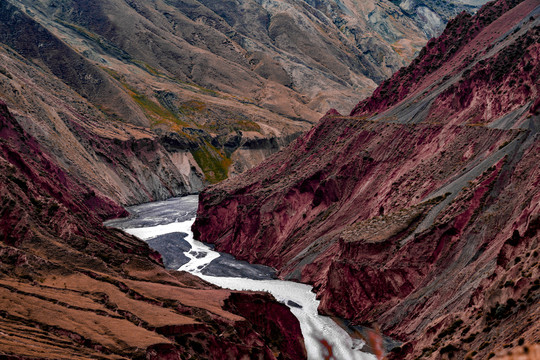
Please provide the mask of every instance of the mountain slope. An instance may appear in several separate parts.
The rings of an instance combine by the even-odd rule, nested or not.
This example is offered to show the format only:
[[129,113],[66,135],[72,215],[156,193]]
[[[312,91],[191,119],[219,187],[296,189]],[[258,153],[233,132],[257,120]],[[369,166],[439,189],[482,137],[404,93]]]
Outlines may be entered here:
[[[27,132],[36,138],[47,151],[84,181],[100,188],[105,195],[126,205],[200,191],[205,184],[217,182],[254,166],[307,130],[330,106],[348,110],[361,97],[369,95],[374,87],[402,65],[406,64],[434,30],[422,29],[422,13],[430,12],[440,25],[462,10],[474,11],[475,7],[452,2],[445,4],[429,1],[396,4],[387,1],[357,2],[277,1],[131,1],[119,0],[89,3],[85,1],[1,1],[0,6],[0,53],[3,59],[0,94]],[[144,152],[129,151],[128,147],[132,146]],[[150,159],[160,159],[158,167]]]
[[[277,1],[255,1],[247,0],[225,3],[211,0],[199,1],[114,1],[89,5],[84,2],[71,0],[59,4],[42,1],[13,2],[44,26],[76,48],[84,49],[90,59],[105,55],[118,57],[128,63],[137,62],[182,81],[191,81],[200,86],[251,99],[263,99],[260,103],[263,107],[275,107],[281,113],[316,121],[306,108],[319,112],[327,110],[328,105],[353,104],[339,99],[368,94],[375,85],[411,59],[411,55],[430,37],[441,31],[444,23],[464,9],[474,11],[474,7],[454,2],[444,3],[427,1],[396,5],[386,1],[355,2]],[[277,91],[286,93],[298,109],[296,114],[269,98],[279,95]],[[421,20],[415,18],[428,11],[438,22],[438,28],[432,31],[424,31],[421,25],[426,23],[425,15]],[[307,97],[307,105],[298,101],[298,95]],[[129,14],[129,22],[115,14]],[[391,47],[401,48],[403,56]],[[105,66],[116,67],[105,62]]]
[[321,301],[320,312],[350,319],[357,324],[379,323],[384,333],[405,342],[393,355],[397,358],[456,356],[461,359],[474,353],[482,358],[517,346],[518,337],[532,343],[538,339],[538,278],[539,160],[538,156],[540,47],[539,6],[537,1],[499,1],[488,4],[474,16],[463,14],[453,20],[439,38],[431,40],[412,63],[379,86],[372,96],[356,105],[349,118],[331,110],[312,131],[240,178],[231,179],[203,191],[194,230],[200,240],[215,243],[218,250],[230,252],[240,258],[277,267],[283,277],[313,283]]
[[[101,222],[107,218],[128,214],[119,205],[103,197],[62,170],[18,124],[4,104],[0,103],[0,276],[0,297],[2,305],[0,312],[0,357],[18,359],[41,358],[100,359],[139,358],[151,359],[176,358],[187,356],[210,359],[234,359],[244,356],[254,356],[261,359],[302,358],[305,353],[299,322],[285,306],[266,294],[230,292],[210,285],[186,273],[168,272],[162,267],[160,255],[139,239],[104,227]],[[264,319],[241,316],[250,312],[269,312]],[[234,310],[242,304],[242,311]],[[280,331],[278,338],[273,331]]]

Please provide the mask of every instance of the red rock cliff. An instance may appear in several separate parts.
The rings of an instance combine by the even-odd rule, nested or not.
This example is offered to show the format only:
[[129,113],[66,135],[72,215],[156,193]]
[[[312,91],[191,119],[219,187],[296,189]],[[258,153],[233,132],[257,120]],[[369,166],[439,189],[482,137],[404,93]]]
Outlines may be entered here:
[[384,332],[405,342],[392,356],[397,358],[491,356],[503,353],[521,343],[537,341],[539,332],[538,233],[540,219],[539,118],[540,28],[538,1],[499,1],[488,4],[474,16],[462,15],[453,21],[439,38],[431,41],[412,64],[381,85],[370,98],[359,103],[349,118],[330,111],[315,128],[263,164],[239,177],[209,188],[201,194],[197,221],[193,228],[198,238],[240,258],[277,267],[281,276],[312,283],[321,301],[320,312],[348,318],[359,324],[378,322]]

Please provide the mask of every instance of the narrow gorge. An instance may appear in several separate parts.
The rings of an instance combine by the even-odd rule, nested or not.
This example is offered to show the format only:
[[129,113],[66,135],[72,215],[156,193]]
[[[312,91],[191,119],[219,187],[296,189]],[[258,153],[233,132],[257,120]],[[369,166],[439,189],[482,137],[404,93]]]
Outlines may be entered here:
[[[372,348],[363,338],[351,336],[347,331],[354,333],[354,328],[341,327],[332,318],[319,315],[317,310],[319,302],[315,297],[310,286],[294,282],[280,280],[275,277],[275,271],[271,268],[236,260],[229,255],[216,252],[208,246],[193,239],[191,228],[195,218],[198,203],[196,195],[140,205],[128,208],[131,216],[124,219],[110,220],[106,225],[121,229],[144,240],[163,255],[166,268],[188,272],[210,283],[228,289],[246,291],[269,292],[280,302],[287,305],[299,321],[306,349],[306,355],[299,352],[294,355],[299,358],[307,355],[308,359],[318,359],[330,356],[330,352],[337,358],[347,360],[361,360],[376,359],[373,353],[377,350]],[[387,349],[400,343],[386,339],[384,344]]]
[[385,359],[537,359],[540,355],[539,231],[540,227],[540,5],[538,0],[367,0],[236,0],[0,0],[0,359]]

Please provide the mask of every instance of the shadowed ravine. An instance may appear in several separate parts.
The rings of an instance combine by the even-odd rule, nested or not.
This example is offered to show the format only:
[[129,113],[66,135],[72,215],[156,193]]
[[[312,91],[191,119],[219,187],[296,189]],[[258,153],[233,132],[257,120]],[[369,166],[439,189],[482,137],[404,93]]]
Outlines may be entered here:
[[279,301],[287,305],[300,322],[309,359],[320,359],[322,355],[328,355],[328,351],[323,344],[326,340],[332,348],[333,354],[337,359],[376,359],[373,355],[360,351],[364,344],[361,340],[353,339],[329,317],[318,315],[317,309],[319,302],[315,297],[311,286],[294,282],[275,279],[273,269],[262,265],[253,265],[243,261],[236,260],[232,256],[214,251],[210,246],[193,239],[191,228],[197,209],[197,195],[134,206],[128,209],[131,214],[129,218],[108,221],[105,225],[119,228],[146,241],[162,254],[166,266],[189,272],[215,285],[234,290],[266,291],[270,293]]

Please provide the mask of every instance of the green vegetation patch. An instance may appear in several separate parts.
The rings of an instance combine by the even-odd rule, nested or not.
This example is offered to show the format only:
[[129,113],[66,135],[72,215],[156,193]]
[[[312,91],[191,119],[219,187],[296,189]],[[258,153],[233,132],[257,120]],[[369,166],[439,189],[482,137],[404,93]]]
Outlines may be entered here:
[[163,122],[174,123],[181,126],[187,126],[188,124],[180,119],[173,113],[167,109],[154,102],[145,96],[133,90],[130,90],[130,95],[141,108],[145,111],[146,115],[152,119],[154,124],[163,123]]
[[232,162],[231,159],[228,158],[217,149],[210,144],[205,142],[203,146],[192,152],[192,154],[195,160],[204,173],[207,181],[211,183],[215,183],[224,180],[228,177],[228,170]]
[[217,91],[210,89],[204,87],[197,84],[191,83],[186,83],[189,85],[197,89],[200,93],[209,95],[215,97],[219,97],[220,95]]
[[153,76],[162,77],[169,79],[169,77],[162,73],[157,69],[145,62],[138,60],[133,60],[132,63],[136,65],[140,68],[144,70]]
[[76,32],[81,35],[85,38],[94,42],[102,49],[106,52],[121,60],[126,61],[132,61],[132,56],[125,51],[109,41],[103,37],[81,26],[59,19],[54,20],[60,24]]
[[101,68],[121,84],[132,98],[141,108],[145,112],[146,116],[150,119],[153,126],[160,124],[169,124],[174,130],[179,131],[183,127],[189,126],[189,124],[181,119],[173,112],[166,107],[162,106],[162,104],[154,102],[146,96],[137,91],[136,89],[129,85],[123,75],[110,68],[103,67]]
[[207,108],[205,103],[201,101],[197,100],[190,100],[180,104],[178,108],[178,112],[182,114],[187,116],[195,114],[199,114],[206,111]]

